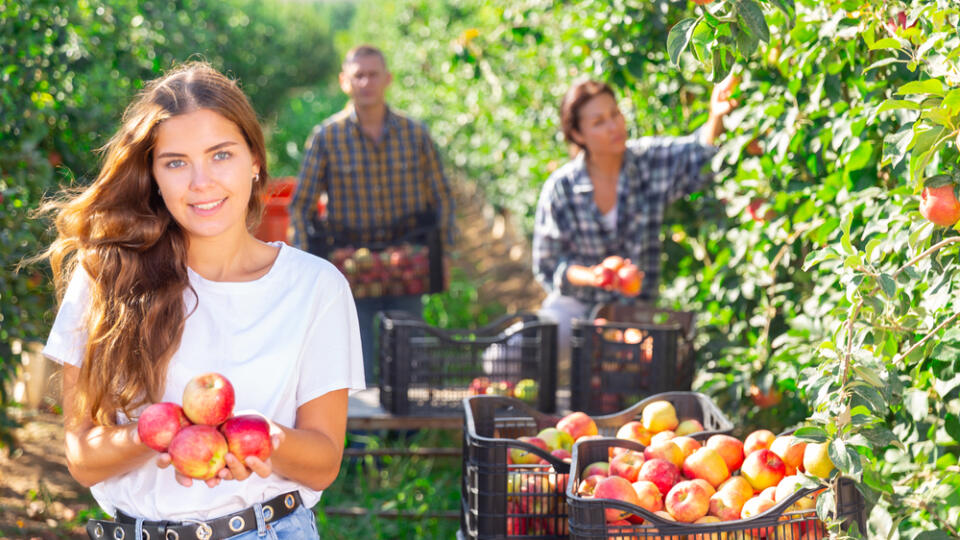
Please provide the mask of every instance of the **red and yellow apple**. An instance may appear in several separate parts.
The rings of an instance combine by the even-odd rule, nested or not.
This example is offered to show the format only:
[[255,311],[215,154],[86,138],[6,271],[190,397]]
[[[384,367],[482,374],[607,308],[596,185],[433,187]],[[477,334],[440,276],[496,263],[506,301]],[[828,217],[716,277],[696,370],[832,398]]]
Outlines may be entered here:
[[171,402],[160,402],[149,405],[140,415],[137,424],[138,435],[141,441],[149,447],[159,452],[166,452],[169,445],[174,436],[184,427],[191,425],[180,406]]
[[555,427],[547,427],[539,432],[536,436],[546,443],[550,451],[561,449],[571,451],[574,440],[570,434]]
[[226,420],[219,428],[227,442],[229,452],[243,462],[247,456],[254,456],[263,461],[267,460],[272,452],[272,442],[270,436],[270,423],[260,415],[250,414],[231,417]]
[[644,427],[640,421],[630,421],[619,428],[616,434],[616,438],[631,440],[638,442],[646,446],[651,443],[651,439],[654,433]]
[[774,433],[766,429],[759,429],[748,434],[743,443],[743,451],[745,456],[759,449],[769,449],[776,436]]
[[[594,498],[601,499],[614,499],[635,505],[639,505],[639,498],[631,483],[622,477],[616,476],[609,476],[599,481],[594,492]],[[626,519],[631,513],[624,510],[609,507],[605,509],[605,515],[607,522],[612,522]]]
[[696,419],[685,419],[679,423],[675,430],[674,429],[676,436],[684,436],[699,432],[704,431],[704,427],[700,421]]
[[[517,447],[511,447],[510,452],[510,456],[514,464],[522,465],[525,464],[537,464],[542,458],[534,453],[523,448]],[[541,449],[546,453],[550,453],[550,449],[546,442],[538,437],[524,436],[519,436],[517,440],[534,446]]]
[[631,482],[637,481],[640,470],[645,459],[643,454],[638,451],[629,450],[621,454],[609,461],[609,474],[620,476]]
[[673,463],[659,458],[655,458],[646,460],[641,467],[641,470],[638,476],[638,480],[646,480],[655,484],[660,492],[666,494],[677,483],[681,480],[680,470]]
[[695,451],[682,462],[682,473],[688,478],[698,478],[706,481],[715,487],[720,485],[731,475],[722,456],[716,451],[708,447],[704,447]]
[[205,373],[192,378],[184,388],[182,400],[182,407],[185,414],[193,423],[211,426],[218,426],[232,414],[235,398],[233,386],[227,378],[218,373]]
[[664,498],[664,505],[666,509],[678,522],[691,523],[708,514],[710,494],[701,485],[687,480],[679,482],[671,488]]
[[167,450],[171,458],[171,462],[177,471],[188,477],[204,480],[214,478],[225,465],[225,456],[228,451],[227,443],[223,436],[215,427],[207,425],[193,425],[182,428],[173,438]]
[[747,455],[741,467],[741,474],[751,485],[757,491],[761,491],[771,486],[775,486],[782,480],[785,475],[785,467],[781,458],[768,449],[759,449]]
[[786,470],[786,475],[792,475],[802,469],[803,455],[807,443],[799,440],[792,435],[782,435],[775,438],[771,444],[770,449],[783,460]]
[[658,400],[645,405],[641,412],[641,420],[644,427],[651,432],[655,433],[667,430],[674,430],[679,424],[675,408],[669,401],[662,400]]
[[660,442],[651,442],[651,445],[646,447],[643,452],[644,458],[649,460],[657,458],[665,460],[671,463],[677,467],[681,467],[684,462],[684,454],[682,449],[675,443],[671,440],[667,440]]
[[576,441],[584,436],[598,435],[599,431],[595,422],[590,416],[583,412],[577,411],[569,414],[560,419],[556,425],[558,429],[567,433]]
[[740,468],[745,456],[743,443],[738,439],[732,436],[724,434],[715,434],[708,439],[705,446],[714,450],[723,458],[729,471],[733,472]]

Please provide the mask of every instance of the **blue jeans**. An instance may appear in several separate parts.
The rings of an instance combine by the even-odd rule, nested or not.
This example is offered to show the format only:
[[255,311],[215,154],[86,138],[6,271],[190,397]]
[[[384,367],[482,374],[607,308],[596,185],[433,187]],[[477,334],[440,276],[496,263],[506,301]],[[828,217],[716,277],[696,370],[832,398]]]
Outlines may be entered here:
[[375,316],[377,312],[395,310],[411,312],[421,318],[423,309],[420,295],[404,295],[402,296],[391,296],[360,298],[355,300],[359,322],[366,383],[368,387],[378,385],[379,379],[377,353],[377,336],[375,332]]
[[261,511],[257,507],[258,523],[258,530],[252,530],[230,537],[229,540],[289,540],[314,539],[319,540],[319,536],[316,523],[316,517],[311,509],[301,505],[291,514],[266,526],[262,521]]

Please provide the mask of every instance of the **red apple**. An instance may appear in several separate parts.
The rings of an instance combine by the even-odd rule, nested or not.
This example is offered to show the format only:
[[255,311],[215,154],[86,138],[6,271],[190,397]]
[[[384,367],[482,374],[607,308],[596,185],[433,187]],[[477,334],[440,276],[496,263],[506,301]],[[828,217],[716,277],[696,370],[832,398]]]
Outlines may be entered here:
[[701,484],[710,497],[716,492],[716,488],[704,479],[700,478],[689,479],[692,482],[696,483]]
[[675,484],[681,480],[680,471],[673,463],[662,459],[655,458],[645,461],[638,476],[638,480],[646,480],[655,484],[661,493],[667,493]]
[[678,468],[681,467],[684,461],[684,454],[678,445],[671,440],[653,443],[644,449],[644,459],[651,459],[658,458],[668,461]]
[[631,263],[626,263],[616,272],[617,280],[619,283],[620,292],[627,296],[632,297],[637,296],[640,292],[642,287],[643,273],[639,271],[637,267]]
[[715,434],[708,439],[705,446],[714,450],[722,456],[730,472],[736,471],[741,465],[744,459],[744,446],[741,441],[729,435],[721,434]]
[[960,203],[956,195],[956,187],[953,183],[934,188],[924,188],[921,194],[920,212],[924,217],[938,226],[951,227],[960,219]]
[[609,471],[610,475],[616,475],[624,478],[631,482],[635,482],[637,480],[640,470],[645,459],[641,452],[630,450],[621,454],[610,461]]
[[215,427],[207,425],[194,425],[182,428],[173,438],[167,451],[176,470],[188,477],[204,480],[214,478],[220,469],[225,466],[225,456],[228,451],[227,443],[223,436]]
[[577,411],[571,413],[560,419],[556,425],[558,429],[567,433],[576,441],[582,437],[592,435],[598,435],[598,429],[594,420],[584,412]]
[[709,500],[709,508],[708,513],[723,521],[730,521],[740,519],[740,513],[745,502],[751,498],[751,496],[743,497],[734,490],[726,490],[720,489],[713,494]]
[[640,421],[630,421],[619,428],[616,434],[616,437],[622,439],[626,439],[635,441],[646,446],[650,444],[653,433],[644,427]]
[[747,455],[741,468],[741,474],[751,485],[756,491],[762,491],[768,487],[777,485],[785,475],[785,467],[783,462],[780,457],[768,449],[759,449]]
[[705,447],[693,452],[682,464],[682,472],[688,478],[699,478],[705,480],[715,487],[719,486],[722,483],[731,475],[724,460],[720,454],[713,449]]
[[[766,511],[775,505],[775,502],[770,499],[757,496],[752,498],[744,503],[741,513],[741,519],[748,519],[758,515]],[[775,533],[775,527],[766,527],[762,528],[755,528],[748,531],[754,538],[768,537],[772,538]]]
[[681,481],[672,487],[664,498],[664,505],[668,512],[679,522],[691,523],[707,514],[709,507],[709,495],[702,485],[689,481]]
[[617,273],[609,268],[601,265],[593,266],[594,286],[600,288],[612,288],[617,286]]
[[[616,476],[610,476],[603,479],[598,483],[593,496],[598,499],[613,499],[629,503],[635,505],[639,505],[639,498],[632,485],[629,481],[622,477]],[[623,510],[612,508],[605,508],[605,514],[607,522],[612,522],[625,519],[632,513]]]
[[639,480],[633,483],[633,487],[639,499],[637,505],[651,512],[663,510],[663,496],[655,484],[646,480]]
[[601,266],[608,268],[616,272],[624,265],[626,261],[623,257],[615,255],[606,257],[601,263]]
[[759,429],[748,434],[743,443],[743,452],[745,456],[759,449],[769,449],[776,436],[770,430],[764,429]]
[[691,437],[685,436],[678,436],[671,439],[673,443],[680,447],[683,452],[685,459],[702,447],[701,443],[697,440]]
[[268,421],[262,417],[254,414],[230,417],[219,428],[228,443],[228,450],[242,462],[249,456],[254,456],[263,461],[268,459],[272,451],[272,444],[270,436],[270,426]]
[[229,417],[232,413],[235,401],[234,390],[230,382],[223,375],[216,373],[206,373],[197,376],[189,381],[183,392],[182,405],[185,414],[193,423],[212,426],[217,426]]
[[184,427],[191,425],[180,406],[171,402],[160,402],[149,405],[140,415],[137,427],[140,440],[149,447],[159,452],[166,452],[171,441],[178,431]]
[[605,475],[595,474],[593,475],[587,476],[578,484],[577,493],[580,497],[593,497],[596,487],[600,480],[607,477]]
[[674,431],[676,436],[684,436],[699,432],[704,431],[704,427],[700,421],[696,419],[685,419],[679,423],[677,427]]
[[[516,447],[510,448],[510,455],[514,464],[537,464],[542,458],[534,453],[522,448]],[[544,440],[538,437],[520,436],[516,440],[530,444],[545,451],[545,453],[549,453],[550,449]]]
[[674,431],[670,430],[665,430],[656,433],[651,436],[650,445],[654,444],[659,442],[672,440],[676,436]]
[[802,469],[804,451],[807,443],[799,440],[795,437],[791,435],[783,435],[775,438],[775,440],[771,443],[770,450],[779,456],[783,460],[785,467],[785,474],[792,475]]
[[717,491],[729,491],[734,493],[745,502],[747,500],[751,498],[755,495],[755,491],[752,485],[742,476],[738,475],[734,475],[717,487]]

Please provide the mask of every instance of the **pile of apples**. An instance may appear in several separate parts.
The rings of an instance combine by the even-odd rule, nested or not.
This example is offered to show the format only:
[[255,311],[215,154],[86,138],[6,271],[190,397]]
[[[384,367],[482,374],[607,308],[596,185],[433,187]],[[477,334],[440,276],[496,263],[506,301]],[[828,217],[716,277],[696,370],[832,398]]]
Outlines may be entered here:
[[374,250],[364,247],[359,248],[347,247],[337,249],[332,252],[329,259],[347,278],[355,297],[359,298],[370,297],[422,294],[428,291],[430,282],[429,253],[425,246],[405,243],[378,250]]
[[205,373],[190,380],[183,391],[182,405],[171,402],[154,403],[144,409],[138,419],[137,427],[140,440],[155,451],[168,453],[176,470],[185,476],[203,480],[214,478],[226,465],[226,453],[230,452],[242,462],[248,456],[255,456],[262,460],[268,459],[272,451],[269,422],[257,414],[232,416],[235,399],[233,386],[226,377],[217,373]]
[[502,380],[492,381],[487,377],[477,377],[472,380],[468,388],[469,395],[497,395],[516,398],[528,403],[536,403],[539,391],[538,384],[535,380],[529,378],[520,380],[515,384],[508,380]]
[[[621,447],[610,447],[609,460],[586,464],[576,491],[580,497],[619,500],[647,510],[664,520],[698,524],[747,519],[758,515],[799,491],[820,486],[811,476],[826,480],[834,468],[824,444],[806,443],[790,435],[777,436],[765,428],[752,432],[742,441],[729,435],[715,434],[703,441],[687,436],[702,429],[691,423],[686,427],[678,420],[673,405],[666,401],[654,401],[641,411],[641,420],[630,422],[620,428],[616,437],[635,441],[645,446],[643,452]],[[605,508],[605,517],[610,527],[635,526],[654,526],[638,515],[612,508]],[[786,540],[803,538],[800,523],[792,522],[776,527],[777,531],[750,531],[755,537],[772,536]],[[807,511],[815,508],[818,490],[798,499],[787,511]]]

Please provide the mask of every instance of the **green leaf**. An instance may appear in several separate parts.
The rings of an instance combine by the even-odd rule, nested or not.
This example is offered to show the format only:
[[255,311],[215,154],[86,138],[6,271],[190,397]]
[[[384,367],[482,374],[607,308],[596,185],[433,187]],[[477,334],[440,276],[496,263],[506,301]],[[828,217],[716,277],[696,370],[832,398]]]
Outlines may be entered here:
[[829,522],[835,511],[836,501],[834,491],[830,489],[821,493],[817,498],[817,503],[816,508],[818,517],[825,522]]
[[865,382],[876,388],[883,388],[885,384],[878,373],[874,370],[866,366],[857,364],[853,366],[854,372],[858,374]]
[[904,396],[904,405],[908,413],[910,414],[914,421],[919,422],[926,418],[929,411],[928,397],[926,392],[918,389],[909,389]]
[[923,81],[911,81],[901,86],[895,93],[900,95],[913,94],[932,94],[943,97],[946,93],[942,82],[938,79],[928,79]]
[[887,49],[897,49],[901,48],[901,44],[900,40],[892,37],[888,37],[876,41],[868,47],[870,50]]
[[897,286],[895,280],[890,276],[886,274],[879,274],[878,277],[878,282],[884,293],[887,297],[892,299],[895,298],[897,291]]
[[955,414],[947,413],[945,417],[945,422],[944,426],[946,431],[951,438],[959,443],[960,443],[960,418]]
[[806,426],[797,429],[793,434],[796,437],[808,442],[812,442],[821,443],[826,441],[828,437],[826,431],[822,428],[814,426]]
[[943,186],[953,184],[953,179],[950,175],[940,174],[925,178],[923,182],[923,187],[931,189],[938,188]]
[[884,142],[882,163],[886,164],[889,163],[895,168],[906,157],[907,149],[912,142],[914,135],[913,129],[911,124],[905,124],[900,130],[884,137]]
[[769,29],[767,24],[761,7],[755,0],[736,0],[735,9],[738,20],[743,28],[761,41],[768,42],[770,38]]
[[862,465],[860,457],[856,450],[852,446],[848,445],[842,439],[834,439],[831,443],[828,449],[828,453],[831,459],[838,470],[848,476],[858,476],[862,471]]
[[679,62],[680,54],[685,50],[689,43],[695,26],[699,19],[695,18],[685,18],[673,26],[668,34],[667,45],[669,56],[674,65],[679,66]]
[[941,105],[949,110],[951,115],[960,113],[960,89],[953,89],[946,94]]
[[944,531],[940,530],[934,531],[925,531],[919,534],[915,538],[915,540],[956,540],[956,537]]
[[728,48],[724,47],[714,49],[712,57],[713,65],[711,81],[715,83],[723,80],[731,71],[735,58]]
[[899,100],[890,98],[883,101],[874,113],[874,115],[891,110],[905,109],[918,110],[922,107],[917,103],[907,100]]
[[838,259],[841,257],[831,248],[828,247],[818,250],[809,253],[803,265],[803,270],[807,271],[825,261]]
[[862,430],[860,433],[870,441],[875,447],[882,448],[890,446],[902,446],[902,444],[897,436],[887,428],[882,426],[877,426],[873,428]]
[[748,58],[755,53],[760,43],[758,38],[752,33],[739,29],[741,30],[736,31],[736,38],[737,48],[743,57]]

